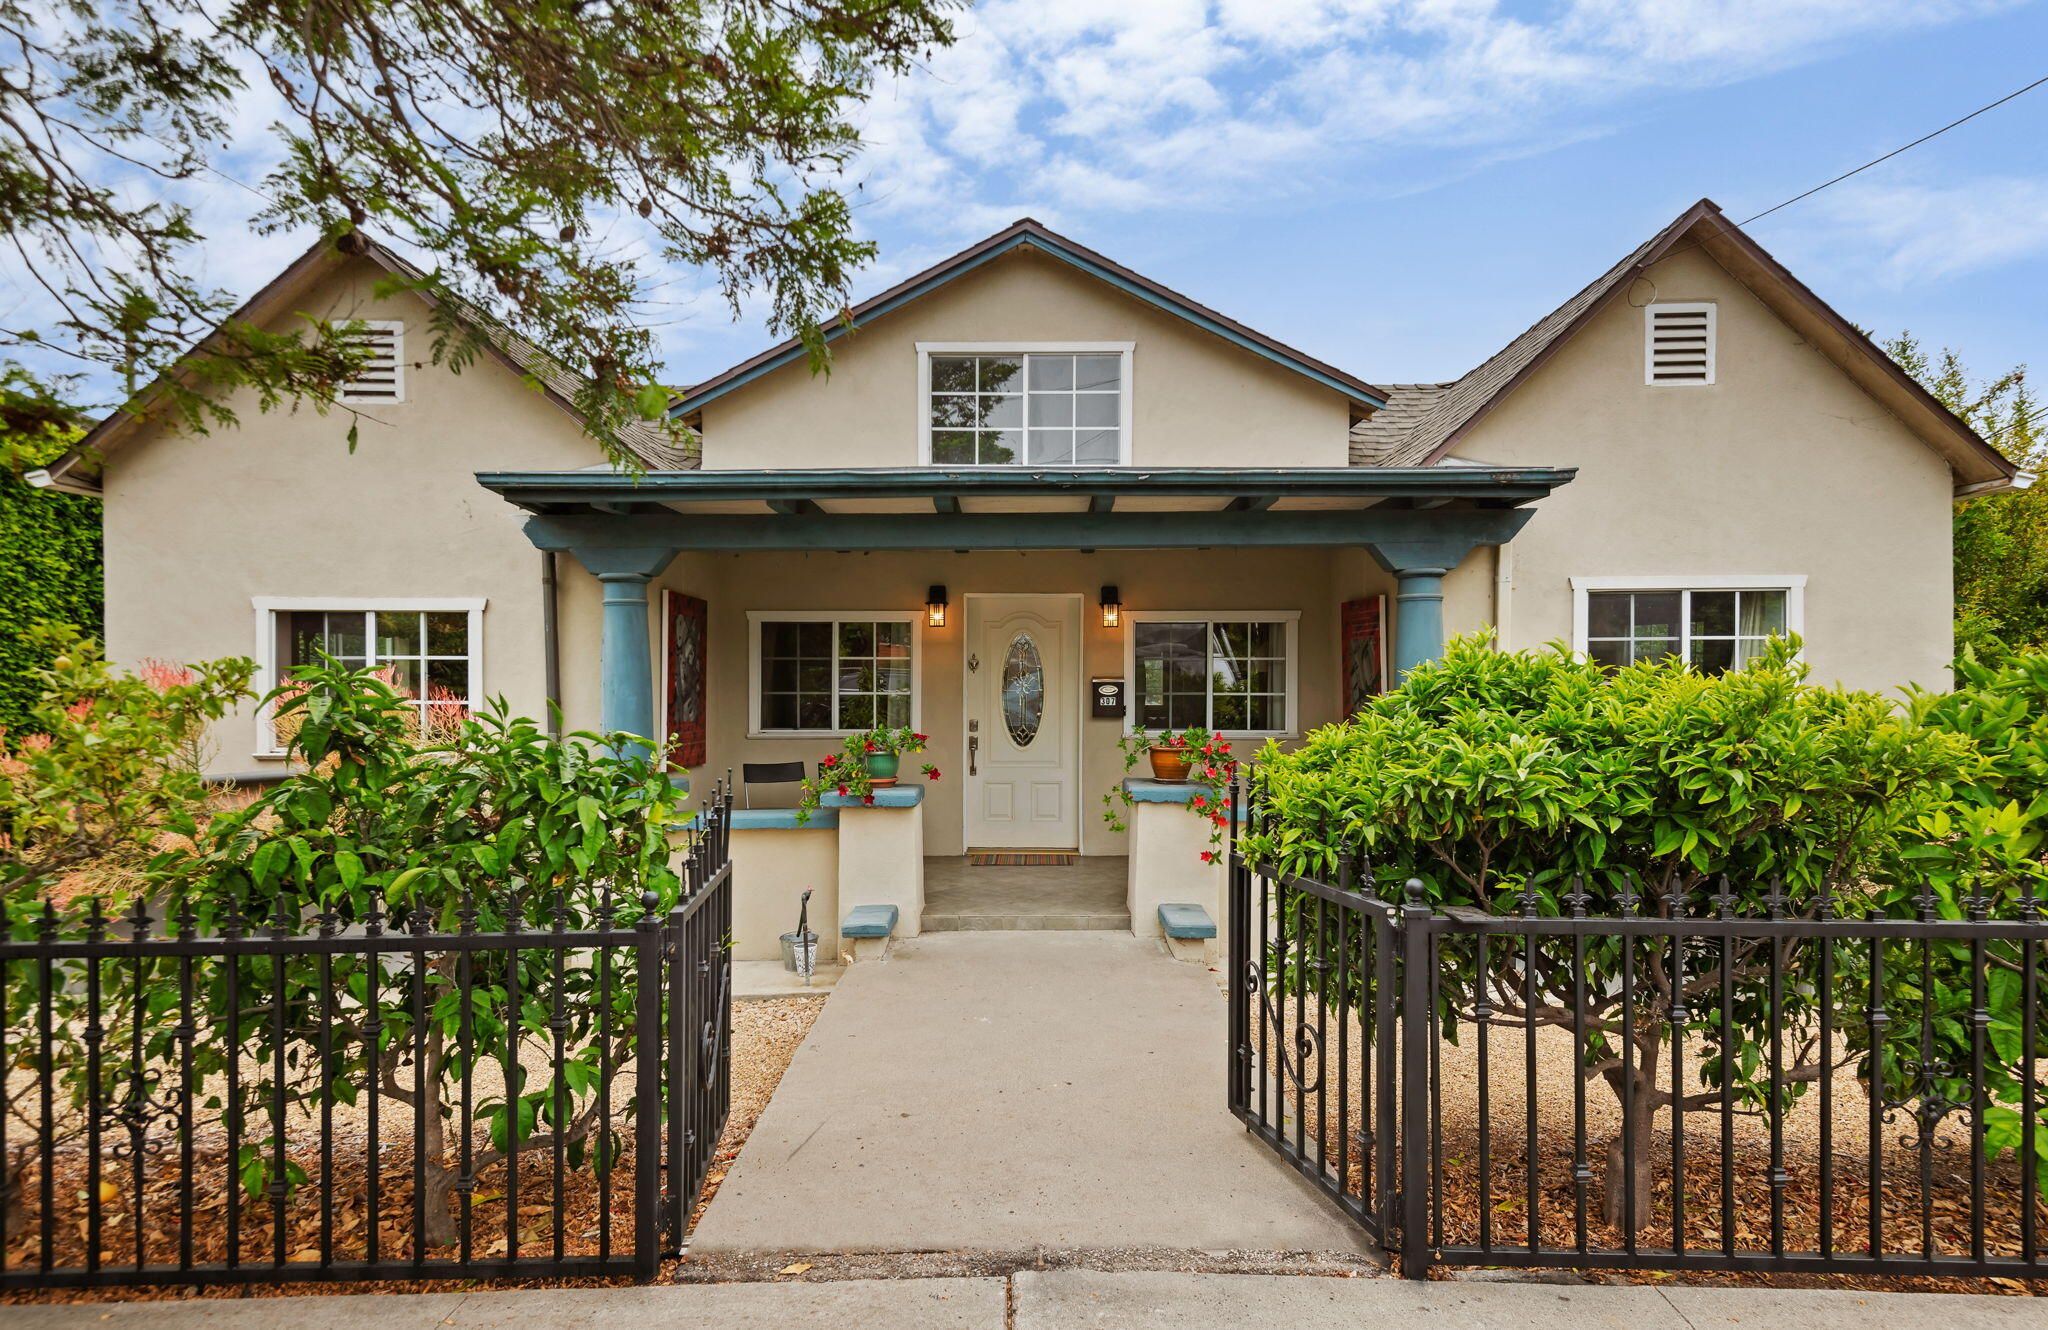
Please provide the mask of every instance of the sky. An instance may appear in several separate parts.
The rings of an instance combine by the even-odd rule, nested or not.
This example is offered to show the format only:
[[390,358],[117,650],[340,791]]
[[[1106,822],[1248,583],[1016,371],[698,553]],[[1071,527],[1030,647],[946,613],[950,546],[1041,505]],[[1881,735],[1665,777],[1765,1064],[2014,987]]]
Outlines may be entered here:
[[[856,173],[859,228],[881,248],[854,295],[870,294],[1027,214],[1249,325],[1375,382],[1449,379],[1471,368],[1702,196],[1740,221],[2048,74],[2048,4],[1990,0],[1578,0],[1540,5],[1453,0],[990,0],[960,19],[962,40],[915,74],[881,88],[860,117],[870,145]],[[1908,328],[1986,373],[2030,360],[2048,369],[2048,86],[1756,225],[1755,236],[1850,319],[1883,335]],[[672,382],[696,382],[769,341],[757,317],[737,323],[684,277],[663,334]]]
[[[962,40],[911,73],[883,83],[856,115],[868,145],[849,177],[858,231],[880,247],[852,294],[869,295],[1027,215],[1242,322],[1380,384],[1453,378],[1475,365],[1702,196],[1740,221],[2048,74],[2047,0],[987,0],[957,18]],[[1981,375],[2029,361],[2048,369],[2048,86],[1758,223],[1752,234],[1847,317],[1883,336],[1910,329],[1931,345],[1956,347]],[[204,281],[252,294],[310,242],[306,235],[253,236],[246,225],[263,201],[231,180],[258,181],[272,160],[274,97],[258,79],[237,103],[222,174],[194,202],[207,243],[194,260]],[[698,272],[658,272],[654,306],[670,384],[698,382],[774,340],[751,302],[738,322]],[[0,263],[0,302],[21,322],[34,296]]]

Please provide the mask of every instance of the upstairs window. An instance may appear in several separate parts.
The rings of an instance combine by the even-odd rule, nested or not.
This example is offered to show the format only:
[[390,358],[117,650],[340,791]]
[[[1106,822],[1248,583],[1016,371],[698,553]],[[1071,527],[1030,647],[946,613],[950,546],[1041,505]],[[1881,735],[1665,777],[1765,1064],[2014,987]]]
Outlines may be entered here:
[[924,407],[925,458],[935,466],[1115,466],[1128,458],[1129,408],[1129,346],[1072,345],[1063,348],[954,346],[921,346],[925,382]]
[[345,404],[390,404],[404,401],[403,323],[397,321],[365,320],[342,332],[343,339],[362,348],[365,356],[358,371],[336,394],[336,401]]
[[1645,382],[1652,386],[1712,385],[1715,381],[1716,307],[1711,303],[1663,303],[1646,306],[1645,343]]

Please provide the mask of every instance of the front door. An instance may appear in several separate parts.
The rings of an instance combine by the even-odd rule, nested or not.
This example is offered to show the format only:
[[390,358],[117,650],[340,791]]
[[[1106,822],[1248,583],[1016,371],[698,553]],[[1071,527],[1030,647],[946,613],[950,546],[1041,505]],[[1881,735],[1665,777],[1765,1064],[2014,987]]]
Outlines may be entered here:
[[966,838],[969,849],[1078,849],[1079,757],[1079,671],[1080,597],[1054,595],[968,595],[963,636],[966,644],[965,717],[969,748],[966,793]]

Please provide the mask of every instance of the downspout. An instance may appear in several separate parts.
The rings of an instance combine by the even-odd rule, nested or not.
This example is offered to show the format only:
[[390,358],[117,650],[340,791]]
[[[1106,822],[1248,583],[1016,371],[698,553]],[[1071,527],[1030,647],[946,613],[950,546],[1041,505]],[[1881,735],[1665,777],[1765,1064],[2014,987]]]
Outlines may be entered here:
[[551,738],[559,739],[561,735],[560,702],[560,651],[558,635],[558,557],[556,551],[542,551],[542,589],[544,681],[547,708],[546,727]]
[[1494,547],[1495,574],[1493,604],[1493,618],[1496,650],[1511,651],[1510,630],[1514,562],[1511,543],[1502,543]]

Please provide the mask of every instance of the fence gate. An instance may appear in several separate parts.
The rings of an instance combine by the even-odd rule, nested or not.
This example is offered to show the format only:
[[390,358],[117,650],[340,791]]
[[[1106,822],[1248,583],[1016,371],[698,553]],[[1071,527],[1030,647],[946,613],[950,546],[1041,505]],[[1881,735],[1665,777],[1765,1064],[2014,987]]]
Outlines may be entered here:
[[[2048,904],[2019,883],[1948,902],[1930,886],[1900,908],[1898,892],[1840,895],[1829,880],[1796,894],[1777,879],[1649,890],[1627,874],[1611,874],[1599,912],[1582,878],[1490,898],[1495,910],[1430,906],[1414,881],[1398,903],[1382,897],[1363,861],[1326,882],[1277,873],[1246,855],[1234,820],[1229,870],[1229,1106],[1253,1134],[1321,1188],[1418,1279],[1431,1264],[2048,1279],[2048,1010]],[[1266,813],[1254,798],[1247,816],[1260,828]]]
[[662,1257],[678,1253],[728,1115],[730,1099],[730,792],[718,786],[679,865],[683,886],[674,902],[617,900],[603,883],[405,906],[374,897],[359,911],[252,919],[216,902],[137,903],[125,912],[0,914],[0,1288],[657,1274]]

